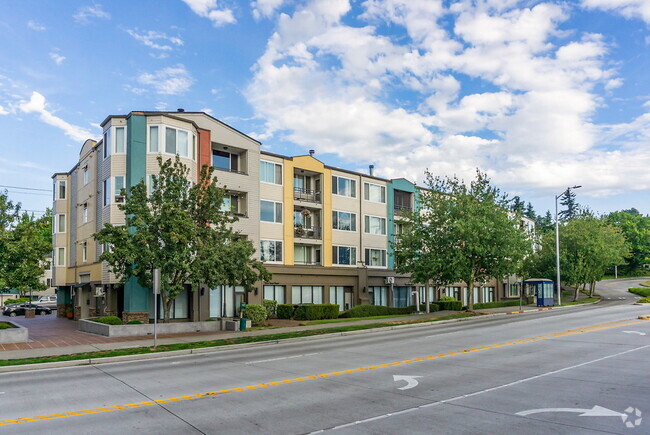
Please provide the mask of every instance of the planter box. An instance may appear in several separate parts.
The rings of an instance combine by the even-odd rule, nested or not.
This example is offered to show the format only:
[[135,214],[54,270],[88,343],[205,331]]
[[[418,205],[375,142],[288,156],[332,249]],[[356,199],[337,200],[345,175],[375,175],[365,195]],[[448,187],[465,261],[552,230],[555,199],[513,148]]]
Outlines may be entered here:
[[11,321],[3,320],[4,323],[8,323],[14,326],[14,328],[4,329],[0,329],[0,343],[17,343],[28,342],[28,328],[23,327]]
[[[153,324],[110,325],[95,322],[88,320],[81,319],[78,323],[78,329],[81,331],[111,337],[145,336],[149,335],[153,335]],[[157,334],[171,334],[197,332],[213,332],[221,330],[221,325],[219,321],[202,322],[162,323],[157,323]]]

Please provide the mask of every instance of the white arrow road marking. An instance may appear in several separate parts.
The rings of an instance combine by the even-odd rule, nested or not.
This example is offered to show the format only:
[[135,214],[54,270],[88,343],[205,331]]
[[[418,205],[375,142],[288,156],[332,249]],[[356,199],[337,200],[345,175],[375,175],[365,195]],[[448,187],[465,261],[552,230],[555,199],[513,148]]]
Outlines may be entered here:
[[622,331],[622,332],[630,334],[637,334],[643,336],[647,335],[646,334],[645,332],[635,331]]
[[408,383],[403,387],[397,389],[401,390],[405,390],[413,388],[417,386],[419,382],[415,379],[417,378],[421,378],[423,376],[409,376],[397,375],[393,375],[394,381],[405,381]]
[[563,412],[580,413],[580,416],[601,417],[609,417],[613,416],[617,417],[621,417],[625,416],[625,414],[615,411],[596,405],[592,409],[569,408],[548,408],[527,410],[516,413],[516,415],[525,416],[533,414],[541,413],[556,412]]

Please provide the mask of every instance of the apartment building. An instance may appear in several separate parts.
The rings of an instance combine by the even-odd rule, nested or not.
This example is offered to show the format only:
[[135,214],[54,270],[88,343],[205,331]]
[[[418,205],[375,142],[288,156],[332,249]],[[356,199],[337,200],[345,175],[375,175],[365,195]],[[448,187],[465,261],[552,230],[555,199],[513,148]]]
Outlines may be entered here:
[[[154,318],[152,290],[141,287],[134,278],[123,284],[119,283],[106,264],[98,260],[103,248],[94,242],[93,235],[107,223],[124,224],[124,216],[117,206],[124,200],[120,193],[143,180],[150,186],[151,176],[158,173],[157,157],[170,158],[177,154],[190,169],[189,178],[195,183],[202,165],[212,165],[219,185],[228,189],[223,211],[232,213],[240,219],[232,226],[254,244],[258,257],[272,274],[271,281],[258,283],[254,291],[246,293],[243,287],[226,285],[192,291],[188,288],[177,297],[172,308],[172,319],[181,321],[237,316],[241,302],[261,303],[264,298],[283,303],[332,303],[344,310],[359,304],[406,306],[425,299],[427,290],[431,301],[440,297],[433,289],[411,282],[410,276],[395,274],[392,246],[402,227],[400,220],[403,213],[417,208],[419,187],[405,179],[389,180],[374,176],[373,168],[366,174],[325,165],[313,154],[290,157],[263,151],[259,142],[203,112],[185,112],[180,109],[176,112],[135,112],[107,117],[101,125],[104,131],[101,141],[85,141],[76,165],[68,172],[53,174],[54,224],[53,283],[58,287],[59,315],[72,306],[77,319],[103,315],[118,315],[126,321],[135,320],[148,321]],[[496,282],[486,286],[475,301],[497,300]],[[444,292],[461,299],[460,286],[450,286]]]

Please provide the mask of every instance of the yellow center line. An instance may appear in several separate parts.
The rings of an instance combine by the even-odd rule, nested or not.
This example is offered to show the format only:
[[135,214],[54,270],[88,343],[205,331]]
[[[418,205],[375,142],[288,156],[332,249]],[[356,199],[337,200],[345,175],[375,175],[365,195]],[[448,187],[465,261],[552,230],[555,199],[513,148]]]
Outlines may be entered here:
[[156,400],[95,408],[51,414],[5,420],[0,420],[0,426],[39,421],[124,410],[156,405],[172,403],[209,397],[284,385],[357,373],[391,367],[399,366],[487,350],[529,343],[556,338],[626,326],[648,323],[648,320],[636,321],[621,320],[583,327],[560,332],[541,335],[494,344],[420,357],[363,367],[301,377],[226,389]]

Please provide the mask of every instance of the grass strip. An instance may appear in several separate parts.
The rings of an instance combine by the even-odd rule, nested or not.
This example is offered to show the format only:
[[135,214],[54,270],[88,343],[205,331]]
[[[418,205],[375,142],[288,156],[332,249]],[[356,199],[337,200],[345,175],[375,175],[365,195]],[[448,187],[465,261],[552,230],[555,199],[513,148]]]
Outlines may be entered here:
[[640,296],[646,297],[650,297],[650,288],[629,288],[628,291],[632,293],[636,294]]
[[[391,318],[395,318],[397,315],[383,315],[379,316],[360,317],[348,318],[326,319],[306,321],[300,323],[300,326],[318,325],[323,324],[348,322],[352,321],[367,320],[380,319]],[[405,317],[408,315],[404,315]]]
[[577,301],[575,301],[563,303],[559,306],[566,306],[582,304],[586,303],[590,303],[595,302],[601,300],[598,298],[585,298]]
[[0,366],[5,366],[79,360],[128,355],[159,353],[168,351],[225,346],[229,345],[251,343],[303,337],[378,328],[403,324],[411,324],[447,320],[474,316],[474,313],[458,313],[440,317],[410,321],[377,323],[361,325],[351,325],[319,329],[288,332],[255,336],[250,336],[186,343],[180,343],[157,346],[155,350],[149,347],[130,348],[62,355],[4,360],[0,360]]
[[639,284],[647,287],[650,287],[650,281],[643,281],[645,282],[642,282]]

